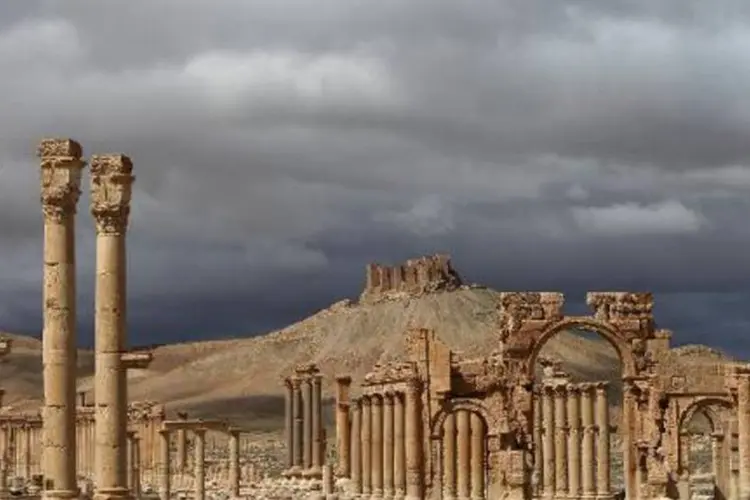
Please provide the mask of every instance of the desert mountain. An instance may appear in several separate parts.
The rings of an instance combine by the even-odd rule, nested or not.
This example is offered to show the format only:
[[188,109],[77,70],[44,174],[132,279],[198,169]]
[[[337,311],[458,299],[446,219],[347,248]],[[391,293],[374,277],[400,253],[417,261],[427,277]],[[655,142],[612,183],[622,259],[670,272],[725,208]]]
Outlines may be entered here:
[[[166,345],[154,349],[154,361],[147,370],[138,370],[130,373],[130,399],[163,401],[169,410],[185,409],[195,416],[219,415],[248,423],[275,420],[282,411],[280,378],[299,362],[317,363],[329,384],[335,374],[348,373],[358,382],[375,362],[399,356],[403,348],[404,333],[411,327],[431,328],[451,347],[468,355],[486,354],[497,347],[498,304],[499,292],[487,288],[464,285],[446,257],[437,257],[417,259],[395,267],[368,265],[365,289],[357,302],[344,300],[284,329],[260,337]],[[583,380],[616,380],[619,375],[619,361],[613,348],[603,340],[563,332],[549,341],[542,353],[565,361],[564,368],[576,378]],[[41,344],[38,340],[12,335],[13,352],[7,356],[0,368],[7,401],[19,408],[37,405],[42,395]],[[79,389],[90,392],[93,388],[91,351],[80,351]]]

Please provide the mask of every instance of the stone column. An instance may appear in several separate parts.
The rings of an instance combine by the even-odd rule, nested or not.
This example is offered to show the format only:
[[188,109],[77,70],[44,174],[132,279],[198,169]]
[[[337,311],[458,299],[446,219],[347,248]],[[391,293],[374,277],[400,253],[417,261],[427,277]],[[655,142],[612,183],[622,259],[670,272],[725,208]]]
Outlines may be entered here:
[[383,401],[380,395],[371,396],[372,424],[371,460],[372,474],[372,493],[374,497],[382,498],[383,490]]
[[443,472],[442,476],[443,482],[443,498],[450,500],[455,498],[457,494],[457,479],[456,475],[457,453],[457,433],[456,418],[455,411],[447,414],[443,424],[442,447],[442,464]]
[[293,377],[291,381],[293,389],[293,413],[294,417],[293,438],[293,464],[290,474],[300,474],[303,464],[303,446],[302,442],[303,436],[303,426],[302,403],[300,381],[299,377]]
[[568,446],[568,497],[572,499],[576,499],[580,497],[581,464],[580,431],[581,420],[580,411],[580,392],[575,384],[568,385],[567,407],[568,439],[567,448]]
[[485,472],[485,427],[482,419],[477,413],[472,412],[470,416],[471,440],[471,458],[470,462],[471,478],[471,498],[474,500],[482,500],[486,497],[484,493],[485,487],[485,480],[484,476]]
[[596,493],[594,473],[595,469],[595,434],[596,430],[594,420],[594,405],[592,397],[593,386],[590,383],[580,384],[581,408],[581,422],[583,429],[581,458],[582,470],[582,498],[586,499],[595,497]]
[[294,427],[295,423],[294,418],[294,392],[292,383],[290,378],[288,377],[284,379],[285,397],[285,436],[287,448],[286,453],[286,470],[287,472],[291,470],[295,463],[294,458]]
[[[177,455],[176,460],[176,467],[178,471],[185,472],[187,465],[187,433],[185,429],[181,428],[176,431],[176,451]],[[188,417],[188,414],[180,411],[177,415],[179,420],[185,421]],[[288,445],[288,453],[291,453],[291,442]]]
[[405,400],[405,433],[406,441],[405,445],[406,475],[406,500],[421,500],[423,496],[423,468],[422,430],[421,407],[421,393],[418,380],[410,380],[407,384],[407,390]]
[[738,439],[739,485],[739,495],[741,499],[747,499],[750,495],[750,375],[742,374],[738,377],[737,398]]
[[639,484],[636,476],[639,469],[637,455],[634,440],[634,428],[637,411],[636,393],[637,388],[631,380],[624,380],[623,387],[623,400],[620,437],[622,441],[623,459],[623,474],[626,496],[627,500],[638,500]]
[[405,424],[405,416],[404,399],[403,394],[397,393],[394,396],[394,498],[399,499],[403,498],[405,494],[406,483],[405,454],[406,447]]
[[194,429],[195,442],[194,447],[194,470],[195,492],[195,500],[205,500],[205,429]]
[[312,466],[312,440],[313,424],[312,381],[310,376],[306,375],[302,381],[303,422],[303,468],[306,473],[309,472]]
[[457,450],[456,457],[457,469],[456,474],[457,494],[460,499],[468,499],[470,495],[471,478],[470,473],[471,443],[470,416],[468,410],[461,409],[456,412],[457,441]]
[[370,396],[363,396],[362,401],[361,451],[362,487],[362,493],[365,495],[372,495],[372,405]]
[[556,489],[555,474],[555,445],[554,436],[555,420],[553,390],[551,386],[543,386],[542,391],[543,436],[543,470],[542,475],[544,496],[549,499],[554,498]]
[[129,217],[131,192],[134,179],[131,160],[125,155],[93,155],[91,159],[91,212],[95,220],[96,234],[95,329],[95,397],[96,415],[95,424],[96,440],[94,461],[96,490],[95,499],[125,498],[128,494],[127,479],[127,384],[126,370],[122,362],[122,355],[127,344],[126,317],[126,231]]
[[354,494],[362,494],[362,453],[361,449],[362,439],[362,412],[361,399],[354,399],[352,411],[351,438],[351,466],[350,470],[352,483],[354,484]]
[[236,429],[230,429],[229,434],[229,488],[232,496],[236,498],[240,496],[240,468],[239,470],[240,454],[240,431]]
[[538,495],[541,491],[543,480],[543,429],[542,406],[542,398],[541,391],[535,391],[533,402],[533,439],[534,461],[534,470],[533,474],[536,479],[536,489],[535,494]]
[[680,430],[679,435],[679,447],[678,451],[679,455],[678,462],[679,460],[679,471],[680,475],[684,474],[689,474],[690,466],[690,455],[691,439],[689,433],[683,430]]
[[567,495],[567,433],[566,410],[566,398],[567,390],[565,384],[559,384],[554,387],[555,425],[555,469],[556,497],[562,497]]
[[384,398],[383,429],[383,495],[387,498],[391,498],[394,494],[394,402],[392,393],[387,393]]
[[711,435],[712,455],[712,472],[714,476],[714,481],[715,485],[719,486],[721,477],[722,461],[722,455],[721,451],[723,435],[717,432],[713,432]]
[[170,500],[171,495],[170,482],[171,475],[170,466],[170,461],[169,440],[170,436],[168,430],[160,430],[160,472],[160,500]]
[[351,458],[350,454],[351,446],[351,431],[349,419],[350,406],[349,397],[349,393],[351,382],[351,377],[347,376],[340,376],[336,378],[337,385],[336,402],[336,441],[338,462],[336,474],[340,477],[350,477],[351,473]]
[[128,487],[132,496],[134,496],[135,470],[136,466],[135,453],[136,444],[135,443],[135,431],[127,431],[127,457],[128,479]]
[[317,373],[312,376],[312,416],[311,420],[312,436],[312,447],[311,451],[312,455],[312,468],[311,475],[318,477],[322,477],[322,466],[324,458],[324,446],[322,416],[322,376]]
[[76,294],[75,215],[80,192],[81,172],[84,166],[81,145],[71,139],[43,139],[39,145],[38,154],[41,159],[41,199],[44,218],[43,315],[43,369],[44,391],[43,426],[43,457],[45,484],[44,498],[71,499],[78,497],[76,462],[76,440],[75,436],[77,348],[76,333]]
[[24,426],[23,431],[24,442],[23,449],[23,462],[24,476],[27,480],[31,480],[32,450],[32,430],[31,425],[28,423]]
[[609,499],[611,495],[610,449],[610,422],[607,390],[608,382],[600,382],[596,384],[596,412],[597,444],[597,477],[596,482],[597,492],[597,496],[600,500]]

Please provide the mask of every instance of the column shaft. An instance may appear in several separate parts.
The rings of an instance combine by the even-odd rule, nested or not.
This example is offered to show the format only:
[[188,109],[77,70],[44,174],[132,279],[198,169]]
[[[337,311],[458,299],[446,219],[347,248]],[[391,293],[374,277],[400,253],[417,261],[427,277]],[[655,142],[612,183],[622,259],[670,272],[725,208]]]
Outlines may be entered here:
[[312,453],[313,417],[312,396],[313,392],[312,387],[312,381],[310,377],[306,376],[303,380],[302,385],[303,417],[303,467],[306,471],[310,469],[312,465]]
[[45,489],[57,498],[73,498],[77,496],[75,419],[76,415],[76,372],[77,368],[76,311],[75,213],[80,191],[81,170],[84,164],[80,145],[72,140],[46,139],[40,144],[38,153],[41,158],[41,196],[44,215],[43,314],[43,369],[44,391],[43,427]]
[[598,431],[597,438],[597,497],[601,499],[607,499],[611,497],[610,447],[610,433],[609,410],[607,391],[608,384],[602,382],[597,384],[596,389],[596,426]]
[[555,470],[556,496],[561,497],[567,495],[567,433],[566,410],[566,385],[559,385],[555,387],[555,396],[554,400],[555,406]]
[[471,453],[470,416],[468,410],[460,409],[456,413],[457,440],[456,438],[457,448],[456,458],[457,468],[456,474],[457,492],[458,498],[467,499],[470,495],[470,465]]
[[362,418],[361,441],[362,445],[361,452],[362,457],[361,461],[362,475],[362,491],[364,495],[372,495],[372,405],[370,396],[365,396],[362,400]]
[[336,442],[338,462],[336,473],[339,477],[350,477],[351,473],[351,449],[352,445],[351,441],[352,437],[349,416],[350,412],[349,389],[351,382],[351,377],[343,376],[336,379],[337,385],[336,408]]
[[372,411],[372,439],[371,446],[372,488],[373,496],[381,497],[383,493],[383,403],[382,396],[376,395],[371,398],[372,403],[371,407]]
[[314,474],[318,475],[322,474],[323,454],[324,450],[322,416],[322,376],[316,373],[312,380],[312,416],[311,420],[312,436],[312,452],[311,464]]
[[194,458],[194,469],[195,491],[195,500],[205,500],[205,431],[201,429],[196,429],[194,432],[195,439]]
[[639,488],[638,482],[636,474],[639,469],[637,462],[637,457],[634,440],[634,428],[637,410],[635,387],[630,381],[626,381],[623,385],[623,401],[620,437],[622,441],[623,459],[623,470],[626,498],[630,500],[638,500]]
[[457,494],[457,479],[456,475],[457,457],[457,435],[456,416],[455,412],[450,412],[446,417],[443,423],[442,450],[442,461],[443,497],[447,500],[455,498]]
[[406,500],[421,500],[423,496],[423,467],[422,430],[421,407],[421,393],[417,380],[408,381],[405,408],[405,426],[406,448],[405,452],[406,468]]
[[289,470],[295,465],[294,454],[294,427],[295,423],[294,406],[294,389],[291,381],[288,377],[284,382],[285,390],[285,435],[287,447],[286,462],[286,469]]
[[392,497],[394,493],[394,405],[393,394],[385,394],[384,401],[383,424],[383,493],[385,497]]
[[239,452],[240,436],[239,431],[233,430],[229,434],[229,485],[231,494],[236,498],[240,496],[240,487]]
[[353,403],[351,423],[351,466],[350,470],[352,483],[354,484],[354,494],[362,494],[362,464],[361,460],[362,456],[361,446],[362,442],[362,413],[361,400],[357,399]]
[[394,395],[394,489],[396,498],[403,498],[406,486],[405,452],[406,448],[405,423],[405,415],[404,398],[403,394],[398,393]]
[[554,498],[556,489],[555,472],[555,445],[554,436],[555,420],[553,391],[551,387],[545,386],[542,393],[543,433],[543,471],[542,475],[544,496],[547,498]]
[[171,495],[170,482],[171,477],[170,464],[169,435],[169,431],[163,430],[160,433],[160,468],[160,500],[170,500]]
[[486,435],[485,426],[483,421],[479,414],[472,412],[470,417],[471,431],[471,461],[470,465],[471,473],[471,498],[475,500],[481,500],[485,498],[485,441]]
[[293,412],[294,416],[293,439],[293,470],[297,473],[301,472],[303,461],[303,419],[302,400],[300,384],[300,380],[296,377],[292,380],[293,388]]
[[581,423],[580,406],[580,394],[577,386],[573,385],[568,385],[568,392],[567,409],[568,439],[568,497],[572,499],[580,498],[581,465],[580,430]]
[[540,491],[543,483],[543,428],[542,403],[541,390],[534,395],[533,404],[533,438],[534,460],[534,465],[533,474],[536,480],[537,495]]
[[595,440],[594,405],[592,397],[592,393],[593,387],[589,384],[580,384],[581,396],[581,421],[583,429],[581,457],[582,471],[582,494],[583,498],[591,498],[596,495],[595,480],[594,478]]

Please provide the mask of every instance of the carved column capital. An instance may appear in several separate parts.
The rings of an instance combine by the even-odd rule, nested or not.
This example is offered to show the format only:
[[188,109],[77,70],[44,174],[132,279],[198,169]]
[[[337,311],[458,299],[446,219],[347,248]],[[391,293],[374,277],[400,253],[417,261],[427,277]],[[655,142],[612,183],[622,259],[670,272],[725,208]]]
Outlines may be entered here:
[[91,212],[95,220],[97,233],[118,235],[124,233],[127,227],[130,210],[130,202],[132,190],[132,184],[136,178],[132,174],[132,163],[129,157],[119,154],[108,154],[104,155],[91,155]]
[[81,173],[86,161],[82,159],[82,149],[79,143],[71,139],[43,139],[37,148],[37,154],[41,161],[41,200],[43,212],[45,219],[59,223],[67,216],[76,214],[76,206],[80,196]]

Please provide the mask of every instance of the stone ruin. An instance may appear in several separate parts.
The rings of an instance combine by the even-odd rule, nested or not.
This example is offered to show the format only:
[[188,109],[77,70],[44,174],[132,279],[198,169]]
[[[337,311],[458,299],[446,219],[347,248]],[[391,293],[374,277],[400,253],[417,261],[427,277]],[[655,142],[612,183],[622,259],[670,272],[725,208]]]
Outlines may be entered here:
[[366,268],[366,284],[360,298],[360,302],[371,303],[380,301],[390,298],[395,298],[407,295],[413,296],[438,291],[447,291],[454,290],[462,286],[463,282],[457,271],[452,266],[450,256],[445,254],[437,254],[408,260],[402,264],[393,266],[386,266],[375,263],[368,264]]

